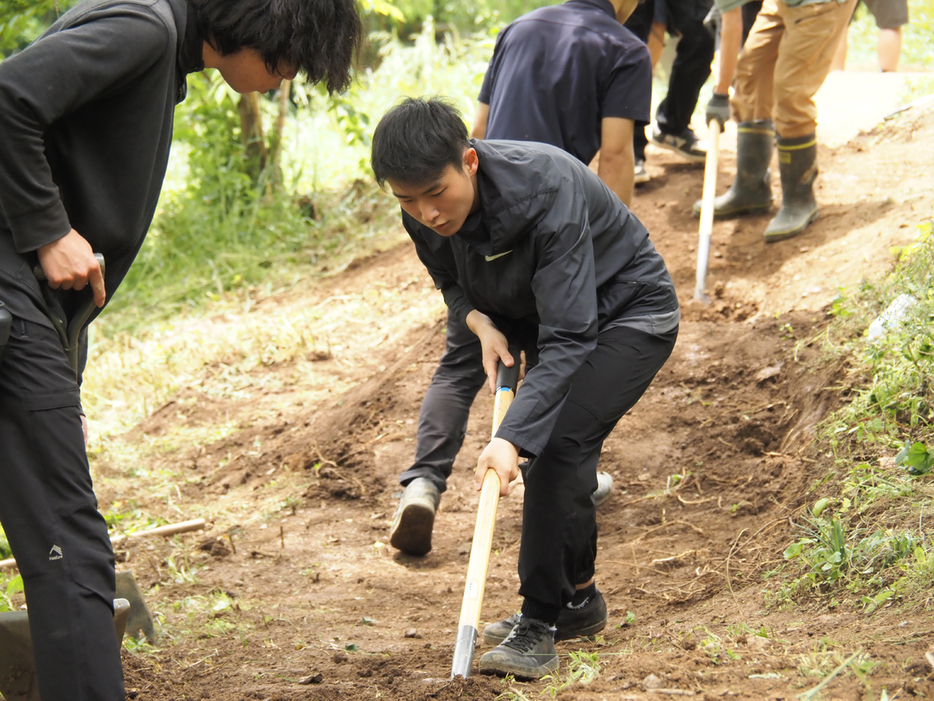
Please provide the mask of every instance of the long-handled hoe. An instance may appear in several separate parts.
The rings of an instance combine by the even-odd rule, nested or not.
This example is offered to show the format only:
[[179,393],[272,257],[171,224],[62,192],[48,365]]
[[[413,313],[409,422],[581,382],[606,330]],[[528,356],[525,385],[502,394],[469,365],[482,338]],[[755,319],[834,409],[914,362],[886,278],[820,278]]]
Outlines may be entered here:
[[[451,678],[460,676],[466,679],[470,673],[473,663],[482,603],[490,556],[491,546],[501,485],[500,478],[492,468],[487,470],[482,483],[477,518],[472,544],[453,660]],[[515,395],[519,373],[519,352],[509,348],[516,362],[510,369],[501,363],[498,368],[492,429],[492,436],[494,436]]]
[[705,285],[708,262],[713,220],[719,145],[720,127],[716,120],[712,119],[708,124],[708,148],[706,157],[699,229],[698,251],[694,299],[706,303],[711,302],[705,293]]

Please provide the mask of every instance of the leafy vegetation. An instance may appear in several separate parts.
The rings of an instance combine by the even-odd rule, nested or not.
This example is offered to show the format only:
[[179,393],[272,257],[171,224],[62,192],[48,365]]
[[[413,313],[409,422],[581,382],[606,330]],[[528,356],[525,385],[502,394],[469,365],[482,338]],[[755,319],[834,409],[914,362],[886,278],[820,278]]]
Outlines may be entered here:
[[[900,70],[912,70],[929,69],[934,61],[934,48],[930,42],[931,31],[934,26],[934,4],[929,0],[913,1],[909,3],[909,23],[902,28],[902,53],[899,66]],[[874,18],[863,3],[858,6],[849,30],[849,46],[848,65],[877,66],[876,44],[879,31]]]
[[778,592],[778,600],[791,600],[811,592],[851,594],[850,603],[869,613],[900,598],[914,605],[929,606],[932,602],[929,586],[934,569],[934,540],[926,520],[934,500],[934,487],[930,473],[934,460],[934,240],[930,221],[920,226],[917,242],[898,252],[900,263],[894,273],[880,284],[865,283],[854,295],[838,297],[832,309],[836,319],[827,336],[837,344],[830,350],[852,357],[851,377],[846,389],[851,400],[826,423],[823,438],[834,451],[836,472],[815,488],[825,495],[813,505],[800,527],[802,536],[785,550],[785,558],[797,563],[804,573]]
[[0,6],[0,58],[7,56],[25,47],[43,32],[66,10],[77,4],[79,0],[5,0]]
[[[236,95],[229,91],[217,75],[190,76],[190,98],[177,110],[175,150],[169,188],[164,192],[158,215],[137,261],[106,314],[100,331],[108,336],[135,329],[144,319],[172,319],[187,309],[198,310],[230,291],[245,290],[261,283],[276,288],[289,284],[296,276],[320,273],[323,259],[364,251],[394,205],[372,182],[369,173],[369,135],[378,117],[402,96],[438,92],[438,86],[452,86],[448,93],[469,115],[493,44],[488,33],[465,36],[450,34],[436,42],[434,26],[429,20],[412,44],[403,43],[389,33],[374,34],[373,44],[378,47],[378,65],[364,72],[348,94],[329,98],[320,90],[296,80],[280,137],[288,142],[279,162],[252,175]],[[268,123],[279,107],[270,100],[259,101]],[[269,187],[274,177],[282,182],[278,188]]]
[[17,594],[22,594],[24,586],[22,576],[18,574],[7,573],[5,576],[0,576],[0,612],[17,610],[18,608],[14,600]]

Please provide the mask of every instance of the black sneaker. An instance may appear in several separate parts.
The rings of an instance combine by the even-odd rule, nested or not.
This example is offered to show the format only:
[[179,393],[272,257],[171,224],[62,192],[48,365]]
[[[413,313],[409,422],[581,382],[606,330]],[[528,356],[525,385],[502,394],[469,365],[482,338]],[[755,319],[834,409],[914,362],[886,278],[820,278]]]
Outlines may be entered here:
[[657,125],[653,125],[651,143],[676,153],[694,163],[705,163],[707,151],[706,143],[698,139],[692,130],[688,127],[679,134],[670,134],[661,131]]
[[518,622],[502,643],[482,656],[479,662],[480,673],[504,676],[509,674],[514,675],[517,679],[530,680],[538,679],[547,674],[555,672],[560,666],[554,643],[555,628],[538,619],[524,617],[520,616]]
[[[558,641],[593,635],[604,629],[608,621],[608,614],[605,601],[601,593],[597,591],[596,595],[587,599],[582,605],[576,608],[565,607],[561,610],[556,627],[555,640]],[[521,614],[517,613],[503,620],[486,626],[483,632],[483,641],[491,645],[498,645],[502,643],[522,618]]]
[[440,492],[433,482],[425,478],[415,478],[406,486],[393,520],[390,530],[390,544],[395,548],[410,555],[423,556],[431,550],[431,539],[435,514],[440,501]]

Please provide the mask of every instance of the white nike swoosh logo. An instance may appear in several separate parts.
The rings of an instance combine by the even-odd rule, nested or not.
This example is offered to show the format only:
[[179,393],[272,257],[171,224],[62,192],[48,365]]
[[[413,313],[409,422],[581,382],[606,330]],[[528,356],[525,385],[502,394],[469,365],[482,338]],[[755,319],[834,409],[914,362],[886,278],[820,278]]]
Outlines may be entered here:
[[510,250],[496,255],[490,256],[485,256],[485,261],[490,262],[507,255],[514,251]]

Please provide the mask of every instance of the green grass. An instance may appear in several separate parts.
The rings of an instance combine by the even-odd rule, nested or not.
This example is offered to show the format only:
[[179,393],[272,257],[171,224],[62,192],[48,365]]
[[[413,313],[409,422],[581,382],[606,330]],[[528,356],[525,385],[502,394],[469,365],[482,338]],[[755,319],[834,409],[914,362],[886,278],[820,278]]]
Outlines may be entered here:
[[[931,41],[931,36],[934,29],[934,2],[930,0],[909,0],[909,24],[902,27],[902,51],[899,66],[899,71],[934,71],[934,45]],[[857,65],[863,67],[878,67],[876,48],[878,30],[874,18],[865,5],[859,4],[848,34],[848,54],[847,65]]]
[[[815,482],[812,506],[800,517],[797,539],[786,548],[784,557],[799,569],[773,595],[773,603],[789,603],[811,595],[825,596],[827,601],[844,601],[868,614],[896,602],[909,607],[931,608],[930,580],[934,567],[934,539],[925,519],[934,504],[934,358],[934,238],[930,221],[919,226],[917,242],[898,252],[900,261],[893,273],[877,283],[863,283],[858,291],[838,296],[831,311],[835,319],[825,334],[825,354],[849,359],[850,373],[843,386],[848,402],[823,424],[822,440],[835,456],[833,471]],[[871,339],[866,332],[895,299],[905,295],[913,301],[898,317],[891,317],[881,334]]]

